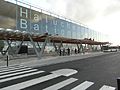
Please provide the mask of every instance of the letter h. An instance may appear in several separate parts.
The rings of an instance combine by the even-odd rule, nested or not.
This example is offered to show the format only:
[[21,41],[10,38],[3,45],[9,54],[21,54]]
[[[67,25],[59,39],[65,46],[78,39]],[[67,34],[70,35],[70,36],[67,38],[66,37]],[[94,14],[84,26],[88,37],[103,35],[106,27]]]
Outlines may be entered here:
[[24,12],[22,7],[20,7],[20,17],[23,17],[24,14],[27,19],[28,17],[28,10],[26,8]]

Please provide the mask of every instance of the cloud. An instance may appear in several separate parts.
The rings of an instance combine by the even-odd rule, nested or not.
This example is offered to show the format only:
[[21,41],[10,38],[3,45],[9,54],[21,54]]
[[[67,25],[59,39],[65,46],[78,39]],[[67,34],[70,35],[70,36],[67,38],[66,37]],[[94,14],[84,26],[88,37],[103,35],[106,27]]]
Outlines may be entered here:
[[[113,35],[115,38],[119,36],[114,33],[120,33],[119,31],[120,29],[119,24],[120,18],[120,0],[30,0],[30,2],[33,2],[39,6],[41,6],[47,9],[52,12],[56,13],[57,15],[61,15],[78,22],[86,25],[95,30],[100,32],[105,33],[105,32],[110,35]],[[115,40],[114,38],[113,42]]]
[[46,3],[50,5],[50,6],[49,10],[53,11],[59,15],[60,14],[61,14],[66,17],[81,23],[82,23],[86,24],[85,23],[90,21],[96,18],[97,15],[101,12],[100,7],[95,7],[99,5],[95,5],[100,3],[95,3],[99,1],[97,0],[46,0]]
[[95,19],[103,17],[111,14],[117,11],[120,11],[120,0],[32,0],[28,2],[36,4],[39,6],[50,11],[55,13],[59,15],[65,16],[65,17],[76,21],[81,23],[86,24],[95,20]]
[[93,4],[92,6],[91,0],[46,0],[46,3],[49,3],[51,6],[50,10],[52,10],[59,15],[60,14],[61,14],[66,17],[76,21],[83,22],[89,21],[90,20],[96,17],[96,9],[94,9]]
[[68,17],[80,22],[84,22],[85,23],[87,21],[91,20],[95,18],[97,13],[90,1],[86,0],[75,0],[73,3],[73,0],[70,0],[72,1],[67,4],[67,8],[66,13],[67,11],[66,15],[67,13],[66,17],[67,15]]
[[105,17],[107,15],[111,15],[112,14],[120,11],[120,0],[112,0],[111,4],[110,2],[109,5],[105,8],[104,13]]

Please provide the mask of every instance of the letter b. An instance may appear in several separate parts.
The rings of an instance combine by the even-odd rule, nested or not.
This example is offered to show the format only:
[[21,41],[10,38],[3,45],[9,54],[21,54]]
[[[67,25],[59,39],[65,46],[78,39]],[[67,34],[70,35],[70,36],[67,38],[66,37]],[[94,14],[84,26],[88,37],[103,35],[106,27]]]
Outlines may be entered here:
[[24,19],[20,19],[20,28],[25,29],[27,29],[27,20]]

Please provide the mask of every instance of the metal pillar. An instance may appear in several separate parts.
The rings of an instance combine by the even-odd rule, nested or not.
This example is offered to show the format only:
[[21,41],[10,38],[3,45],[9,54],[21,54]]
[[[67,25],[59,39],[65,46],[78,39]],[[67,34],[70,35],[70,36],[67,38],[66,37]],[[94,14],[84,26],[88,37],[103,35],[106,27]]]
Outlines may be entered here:
[[92,51],[94,51],[94,45],[91,45]]
[[61,41],[59,46],[58,49],[58,53],[59,53],[61,48],[63,45],[62,41]]
[[53,45],[55,49],[56,54],[59,55],[59,52],[57,47],[54,41],[53,40]]
[[82,50],[83,55],[85,53],[84,50],[82,43],[80,45],[80,50]]
[[4,52],[0,52],[3,54],[1,55],[6,55],[6,53],[7,53],[9,49],[9,45],[6,50]]
[[[8,45],[8,48],[6,50],[8,51],[6,51],[7,53],[10,48],[11,51],[13,56],[14,51],[11,46],[12,42],[13,41],[9,42],[10,41],[6,38],[5,38]],[[5,54],[6,54],[6,53],[5,52]]]
[[92,51],[93,53],[94,49],[93,51],[93,45],[90,45],[89,47],[91,52]]
[[77,43],[78,53],[80,53],[80,48],[78,44]]
[[49,39],[49,37],[47,36],[41,48],[40,55],[39,53],[39,58],[40,60],[44,51],[45,47],[46,46]]
[[38,51],[32,38],[29,34],[28,37],[30,38],[31,44],[32,44],[35,51],[38,58],[39,60],[41,58]]
[[9,47],[13,52],[13,50],[11,46],[12,40],[10,43],[9,40],[6,40]]
[[39,51],[41,51],[41,49],[39,43],[37,41],[38,48],[39,46]]
[[18,52],[19,52],[24,40],[24,38],[23,38],[20,44],[18,49],[17,49],[15,53],[18,54]]
[[100,44],[101,51],[103,51],[103,50],[102,46],[104,45]]
[[86,49],[87,45],[86,43],[84,49]]
[[56,51],[58,54],[58,50],[56,45],[54,41],[53,40],[53,45],[55,49],[55,53]]

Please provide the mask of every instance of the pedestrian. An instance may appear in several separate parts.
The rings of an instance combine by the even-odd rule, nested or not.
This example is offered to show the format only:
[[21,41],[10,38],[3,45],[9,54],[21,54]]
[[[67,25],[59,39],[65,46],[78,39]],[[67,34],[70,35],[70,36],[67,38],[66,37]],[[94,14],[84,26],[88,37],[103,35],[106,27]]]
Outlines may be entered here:
[[67,52],[68,50],[68,55],[70,55],[70,49],[68,47]]
[[65,48],[63,48],[63,57],[65,54]]
[[62,52],[60,48],[60,52],[59,53],[61,57]]
[[80,53],[80,48],[78,48],[78,53]]
[[77,54],[77,49],[75,47],[75,54]]

